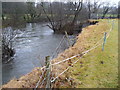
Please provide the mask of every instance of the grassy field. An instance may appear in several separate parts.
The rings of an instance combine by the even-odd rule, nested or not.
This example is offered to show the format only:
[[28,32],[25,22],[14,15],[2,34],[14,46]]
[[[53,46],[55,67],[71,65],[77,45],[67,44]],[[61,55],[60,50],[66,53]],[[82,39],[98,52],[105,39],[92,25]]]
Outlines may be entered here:
[[[111,15],[113,14],[106,14],[105,17],[109,17],[111,16],[114,17],[112,16],[117,17],[117,14]],[[98,14],[98,16],[102,17],[103,15],[102,14]]]
[[[114,25],[113,29],[110,34],[106,42],[104,51],[102,51],[102,45],[91,51],[76,63],[69,71],[69,73],[71,73],[70,77],[73,78],[76,83],[76,88],[114,88],[118,87],[118,20],[114,20]],[[94,28],[93,32],[97,30],[103,32],[102,30],[105,30],[102,28],[107,27],[108,27],[107,29],[111,28],[112,24],[112,20],[98,20],[101,22],[105,23],[105,24]],[[93,43],[93,46],[96,40],[98,41],[101,37],[101,35],[97,34],[97,35],[93,33],[92,37],[91,37],[86,40],[90,41],[90,44]],[[107,32],[109,31],[108,29]],[[89,47],[88,49],[90,49]],[[104,36],[104,33],[103,34]],[[89,42],[88,43],[89,45]]]

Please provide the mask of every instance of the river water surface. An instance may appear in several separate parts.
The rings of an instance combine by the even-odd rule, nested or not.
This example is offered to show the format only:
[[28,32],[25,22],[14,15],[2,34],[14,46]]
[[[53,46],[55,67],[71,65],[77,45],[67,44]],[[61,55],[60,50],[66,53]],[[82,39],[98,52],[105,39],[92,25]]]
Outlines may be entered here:
[[[14,48],[16,53],[15,54],[13,58],[15,58],[8,63],[2,65],[3,84],[7,83],[10,80],[14,78],[18,78],[23,75],[27,74],[29,72],[35,67],[44,65],[45,57],[46,56],[51,56],[60,42],[63,37],[63,35],[58,34],[54,34],[53,30],[52,30],[45,25],[47,24],[35,24],[37,23],[32,24],[30,23],[25,25],[27,26],[16,31],[20,31],[24,32],[21,36],[21,33],[17,33],[18,36],[17,37],[13,42],[13,48]],[[59,52],[61,52],[67,48],[68,48],[68,42],[67,44],[64,40],[59,50]],[[13,28],[9,27],[5,29],[11,29]],[[71,37],[73,36],[68,36]]]

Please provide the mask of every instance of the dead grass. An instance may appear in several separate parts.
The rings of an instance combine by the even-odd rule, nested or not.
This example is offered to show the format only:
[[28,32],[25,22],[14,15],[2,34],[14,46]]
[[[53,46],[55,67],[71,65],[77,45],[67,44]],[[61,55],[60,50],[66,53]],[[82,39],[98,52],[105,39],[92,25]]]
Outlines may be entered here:
[[40,68],[35,68],[34,70],[26,75],[23,76],[18,79],[14,79],[9,82],[6,84],[1,87],[3,88],[34,88],[36,84],[39,79],[39,77],[41,74]]
[[[106,20],[99,20],[100,22],[98,24],[89,26],[83,29],[82,33],[78,35],[77,40],[77,41],[73,47],[71,47],[58,55],[58,57],[53,60],[52,63],[54,63],[62,60],[75,55],[78,54],[82,53],[82,52],[87,50],[89,49],[103,36],[104,32],[109,30],[110,28],[106,22]],[[82,83],[81,80],[77,79],[76,79],[78,75],[82,75],[83,72],[86,71],[89,65],[89,63],[88,63],[84,65],[83,63],[88,62],[88,61],[81,60],[76,68],[75,69],[77,70],[74,70],[74,68],[70,71],[65,73],[59,77],[55,83],[53,83],[53,87],[56,88],[74,87],[76,87],[76,86],[81,84]],[[3,85],[3,88],[22,88],[27,87],[31,88],[35,87],[35,85],[38,80],[40,75],[41,75],[41,72],[38,67],[37,69],[35,69],[30,73],[24,76],[23,76],[17,80],[17,79],[12,80],[5,85]],[[69,61],[67,61],[62,63],[61,63],[57,65],[54,65],[52,68],[52,73],[54,77],[55,77],[63,71],[69,66]],[[73,59],[70,61],[73,62],[80,58],[78,57]],[[71,72],[73,76],[71,76],[70,72]],[[79,71],[79,67],[81,68]],[[96,83],[95,81],[94,83]],[[78,71],[80,72],[77,72]]]

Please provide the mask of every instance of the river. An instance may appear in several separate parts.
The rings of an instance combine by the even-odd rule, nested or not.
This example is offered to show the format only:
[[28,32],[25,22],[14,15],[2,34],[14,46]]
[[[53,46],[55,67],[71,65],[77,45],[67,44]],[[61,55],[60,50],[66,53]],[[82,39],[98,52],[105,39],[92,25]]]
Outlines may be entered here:
[[[15,54],[13,58],[9,63],[5,64],[2,65],[2,78],[3,84],[7,83],[10,80],[14,78],[18,78],[23,75],[27,74],[29,72],[35,67],[41,66],[44,65],[45,57],[47,56],[51,56],[54,52],[56,48],[60,42],[63,37],[63,35],[58,34],[54,34],[53,30],[52,30],[45,25],[47,24],[33,23],[34,24],[28,23],[25,28],[17,29],[16,30],[16,31],[20,31],[24,32],[21,36],[21,33],[17,33],[17,37],[18,36],[13,42],[13,47],[15,51]],[[62,44],[59,50],[59,53],[63,51],[67,48],[68,48],[68,44],[65,39]],[[13,28],[9,27],[5,29],[11,29]],[[68,37],[72,37],[74,36],[70,36]]]

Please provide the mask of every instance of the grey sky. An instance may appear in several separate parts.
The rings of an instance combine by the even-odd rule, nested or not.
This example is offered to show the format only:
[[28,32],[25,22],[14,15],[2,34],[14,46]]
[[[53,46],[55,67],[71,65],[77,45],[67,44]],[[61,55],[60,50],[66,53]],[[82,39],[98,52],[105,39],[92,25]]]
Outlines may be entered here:
[[101,1],[110,2],[112,4],[117,4],[118,6],[118,3],[120,0],[103,0]]
[[[108,2],[112,4],[117,4],[118,6],[118,3],[120,0],[98,0],[102,2],[103,1],[104,2]],[[0,0],[0,1],[5,2],[24,2],[28,0],[25,0]],[[75,0],[29,0],[30,1],[77,1]],[[91,0],[91,2],[93,1],[95,0]],[[85,1],[87,0],[82,0]]]

